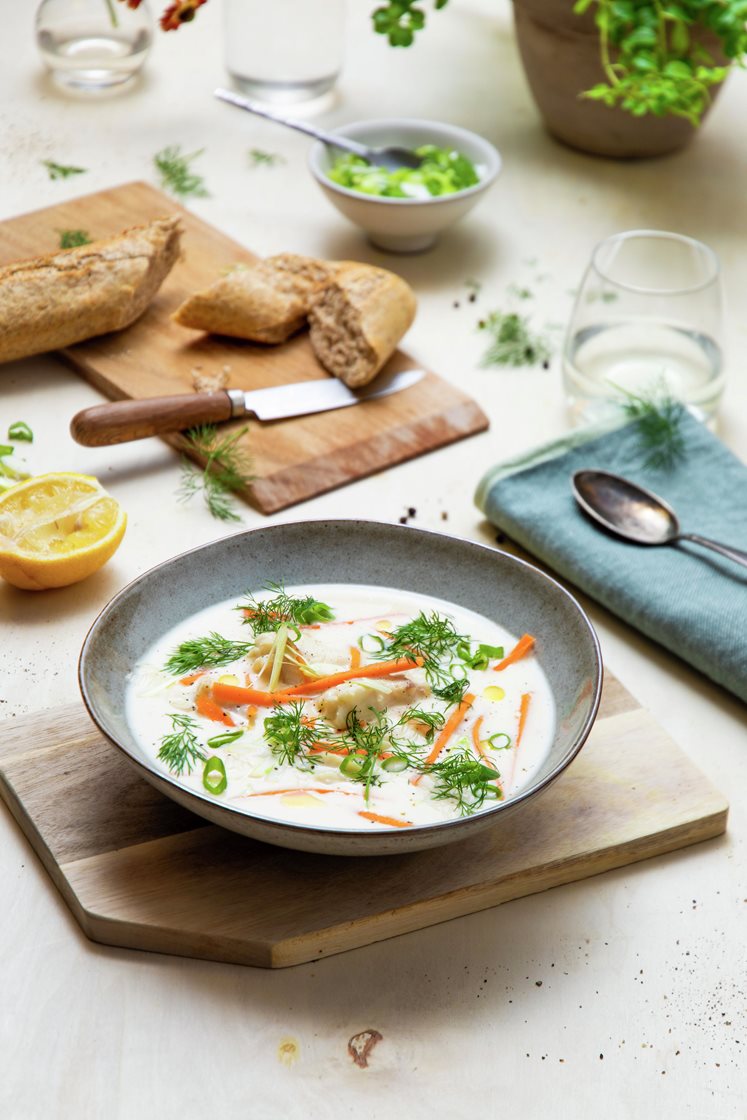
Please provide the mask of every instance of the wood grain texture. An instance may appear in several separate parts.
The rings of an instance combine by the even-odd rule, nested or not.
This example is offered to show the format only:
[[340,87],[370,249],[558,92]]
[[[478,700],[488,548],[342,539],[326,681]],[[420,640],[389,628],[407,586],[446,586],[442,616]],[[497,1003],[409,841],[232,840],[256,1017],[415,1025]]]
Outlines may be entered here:
[[[180,327],[169,316],[188,295],[208,284],[230,265],[252,263],[254,255],[146,183],[136,182],[76,199],[0,223],[0,263],[57,250],[59,228],[83,228],[95,240],[164,215],[179,214],[184,228],[183,253],[143,317],[126,330],[95,338],[62,351],[63,358],[109,398],[140,399],[193,391],[193,371],[203,376],[227,374],[229,388],[251,389],[328,377],[313,354],[306,331],[278,346],[265,346],[207,335]],[[394,395],[345,410],[263,424],[253,420],[232,422],[229,428],[249,427],[245,440],[257,477],[244,496],[262,512],[268,514],[483,430],[489,425],[486,417],[474,400],[430,372],[419,384]],[[397,351],[385,368],[390,372],[411,368],[416,364],[405,352]],[[167,441],[182,449],[180,436],[170,436]],[[277,245],[278,252],[295,246]]]
[[714,837],[726,829],[727,802],[633,698],[608,673],[603,707],[589,741],[572,765],[545,794],[474,840],[409,855],[362,860],[318,856],[267,846],[208,825],[155,792],[97,732],[80,705],[19,720],[0,735],[0,792],[84,931],[92,939],[107,944],[265,967],[281,967],[301,963],[415,930]]
[[75,440],[84,446],[104,446],[138,439],[204,424],[213,424],[230,419],[232,407],[230,397],[223,391],[154,398],[147,400],[116,401],[108,404],[91,407],[76,414],[71,421],[70,430]]

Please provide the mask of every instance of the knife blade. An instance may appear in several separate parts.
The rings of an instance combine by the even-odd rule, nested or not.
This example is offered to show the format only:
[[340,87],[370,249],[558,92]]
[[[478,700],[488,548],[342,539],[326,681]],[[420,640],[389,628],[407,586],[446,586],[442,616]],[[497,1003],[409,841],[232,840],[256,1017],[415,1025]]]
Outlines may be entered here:
[[247,416],[265,422],[339,409],[383,398],[414,386],[425,376],[424,370],[412,369],[378,377],[373,384],[355,392],[337,379],[308,381],[247,391],[232,389],[215,392],[113,402],[83,410],[73,417],[69,429],[74,440],[86,446],[105,446],[191,428],[198,424],[211,424]]

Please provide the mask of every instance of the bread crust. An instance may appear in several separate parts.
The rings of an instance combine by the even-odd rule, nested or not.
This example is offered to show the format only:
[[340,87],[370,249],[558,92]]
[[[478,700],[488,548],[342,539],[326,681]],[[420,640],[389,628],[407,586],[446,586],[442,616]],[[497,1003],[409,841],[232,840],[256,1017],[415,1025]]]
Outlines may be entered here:
[[292,253],[282,253],[257,262],[251,266],[234,269],[185,301],[171,317],[182,326],[262,343],[280,343],[304,327],[311,304],[316,295],[329,283],[331,272],[326,262]]
[[143,313],[178,257],[181,232],[178,217],[168,217],[126,230],[118,236],[53,254],[12,263],[0,268],[0,363],[66,347],[93,337],[128,326]]
[[385,364],[412,323],[415,315],[416,301],[413,291],[402,278],[387,270],[356,262],[343,261],[336,264],[333,279],[316,297],[309,313],[310,340],[316,356],[324,368],[352,387],[362,386],[371,381]]

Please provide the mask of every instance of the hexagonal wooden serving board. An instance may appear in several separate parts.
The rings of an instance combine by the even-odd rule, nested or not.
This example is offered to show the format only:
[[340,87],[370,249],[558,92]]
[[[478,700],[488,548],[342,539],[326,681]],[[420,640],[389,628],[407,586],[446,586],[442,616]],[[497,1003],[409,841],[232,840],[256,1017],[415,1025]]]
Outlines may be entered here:
[[714,837],[726,830],[727,801],[621,685],[607,673],[600,714],[587,744],[571,765],[546,793],[474,839],[412,854],[364,859],[317,856],[268,846],[208,825],[158,793],[101,737],[79,704],[0,725],[0,792],[85,933],[95,941],[117,946],[272,968],[298,964],[429,926]]

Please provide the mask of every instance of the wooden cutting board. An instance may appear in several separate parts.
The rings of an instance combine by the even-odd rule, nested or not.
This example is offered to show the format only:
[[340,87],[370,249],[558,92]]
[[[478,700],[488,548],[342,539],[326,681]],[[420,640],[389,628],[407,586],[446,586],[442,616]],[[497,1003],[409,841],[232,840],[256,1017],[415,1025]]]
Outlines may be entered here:
[[87,936],[99,943],[271,968],[305,962],[425,927],[717,836],[725,830],[728,804],[634,698],[607,673],[600,714],[589,741],[573,763],[544,795],[473,839],[409,855],[362,859],[314,856],[264,845],[208,825],[158,793],[101,737],[80,705],[6,722],[0,731],[0,792]]
[[[0,223],[0,265],[15,259],[53,252],[58,248],[60,229],[84,229],[93,240],[113,235],[127,227],[178,212],[184,226],[183,257],[175,266],[146,313],[130,327],[72,347],[61,354],[74,368],[111,399],[140,398],[194,391],[194,374],[212,376],[227,372],[228,386],[245,390],[328,377],[314,357],[306,331],[280,346],[263,346],[211,336],[181,328],[169,316],[186,296],[212,282],[227,266],[255,261],[255,255],[144,182],[132,182]],[[266,424],[250,421],[244,444],[252,459],[256,480],[244,496],[263,513],[271,513],[488,428],[488,420],[475,401],[431,372],[417,385],[393,396],[349,409]],[[386,368],[394,371],[418,366],[405,352],[397,351]],[[294,251],[293,245],[278,244],[277,251]],[[168,441],[180,447],[179,436]]]

